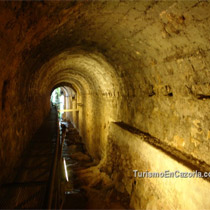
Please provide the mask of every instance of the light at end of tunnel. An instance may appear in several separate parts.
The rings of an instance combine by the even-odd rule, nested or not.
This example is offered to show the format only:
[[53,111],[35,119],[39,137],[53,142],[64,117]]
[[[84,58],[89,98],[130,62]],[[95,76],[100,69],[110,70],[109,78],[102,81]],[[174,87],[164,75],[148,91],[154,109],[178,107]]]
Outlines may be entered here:
[[58,110],[58,112],[69,112],[80,111],[77,109],[65,109],[61,110]]
[[66,164],[65,157],[63,161],[64,161],[64,164],[65,174],[67,182],[69,181],[68,178],[68,173]]

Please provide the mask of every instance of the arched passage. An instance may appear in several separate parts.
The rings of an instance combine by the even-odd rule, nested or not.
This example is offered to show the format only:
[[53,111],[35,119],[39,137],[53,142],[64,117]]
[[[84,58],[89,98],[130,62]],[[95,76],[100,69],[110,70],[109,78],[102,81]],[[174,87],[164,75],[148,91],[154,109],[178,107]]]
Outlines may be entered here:
[[69,84],[77,90],[77,103],[81,106],[76,106],[79,110],[79,131],[86,143],[89,151],[95,158],[100,159],[105,153],[108,130],[108,124],[112,121],[117,121],[117,113],[116,108],[112,104],[117,102],[115,95],[119,93],[119,91],[123,89],[122,82],[117,76],[112,66],[106,62],[102,55],[98,54],[89,53],[79,50],[76,54],[74,49],[73,54],[70,49],[54,57],[46,63],[31,77],[29,82],[30,86],[31,95],[38,95],[42,98],[45,98],[44,104],[48,104],[51,90],[63,84]]
[[207,198],[209,194],[208,182],[204,179],[183,180],[171,179],[166,180],[144,179],[134,180],[132,169],[145,170],[175,170],[179,168],[190,172],[196,168],[209,171],[210,166],[209,145],[210,133],[209,108],[210,88],[209,53],[209,13],[210,5],[208,1],[116,1],[107,1],[103,1],[27,2],[0,2],[0,39],[1,43],[0,56],[0,105],[0,143],[1,181],[10,174],[22,152],[35,132],[40,126],[50,110],[50,96],[52,89],[65,83],[74,87],[77,93],[77,103],[80,110],[79,123],[80,133],[86,143],[88,150],[96,160],[104,160],[98,167],[101,174],[105,173],[112,179],[114,187],[120,192],[129,194],[131,207],[138,209],[169,208],[180,209],[203,209],[210,206]]

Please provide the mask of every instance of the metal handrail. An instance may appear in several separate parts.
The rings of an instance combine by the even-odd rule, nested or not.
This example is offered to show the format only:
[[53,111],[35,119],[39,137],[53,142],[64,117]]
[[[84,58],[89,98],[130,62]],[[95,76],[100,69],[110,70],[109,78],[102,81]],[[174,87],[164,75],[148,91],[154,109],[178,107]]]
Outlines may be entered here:
[[[54,157],[54,161],[53,166],[51,179],[49,193],[47,208],[50,209],[52,209],[52,203],[54,192],[54,187],[56,179],[56,172],[58,163],[58,159],[60,143],[60,132],[59,125],[58,116],[56,113],[57,127],[57,136],[56,145],[56,149]],[[57,109],[55,106],[56,112],[57,114]]]

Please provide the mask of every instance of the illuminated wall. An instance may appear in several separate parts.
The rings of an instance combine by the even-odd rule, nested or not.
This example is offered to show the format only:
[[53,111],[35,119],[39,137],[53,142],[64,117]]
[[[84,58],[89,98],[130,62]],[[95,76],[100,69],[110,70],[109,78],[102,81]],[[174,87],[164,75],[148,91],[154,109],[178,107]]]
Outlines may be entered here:
[[[93,1],[71,1],[59,2],[46,1],[42,2],[0,2],[0,67],[0,160],[1,180],[10,174],[27,143],[49,112],[51,91],[56,87],[71,87],[77,92],[75,105],[79,111],[79,131],[90,153],[97,162],[107,157],[107,153],[109,128],[112,122],[123,122],[158,139],[161,145],[167,145],[208,165],[210,161],[209,151],[210,147],[210,122],[209,118],[210,108],[210,75],[209,66],[210,62],[209,39],[210,30],[209,25],[209,15],[210,3],[202,1]],[[145,148],[135,144],[139,154],[143,154]],[[153,160],[139,156],[138,160],[147,163]],[[116,141],[130,142],[129,138],[125,136]],[[170,192],[175,201],[183,198]],[[203,207],[201,198],[195,208]],[[169,157],[165,156],[164,161],[171,161]],[[120,130],[116,134],[116,138],[120,134]],[[165,190],[162,195],[167,195]],[[202,202],[207,205],[206,200]]]

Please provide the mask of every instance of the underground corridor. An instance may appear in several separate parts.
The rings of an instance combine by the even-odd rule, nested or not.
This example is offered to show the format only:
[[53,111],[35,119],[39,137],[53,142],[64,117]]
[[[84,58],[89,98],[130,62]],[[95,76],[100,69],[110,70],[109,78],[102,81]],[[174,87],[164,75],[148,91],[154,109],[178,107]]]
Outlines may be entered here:
[[106,1],[84,0],[58,1],[0,1],[0,172],[0,209],[110,209],[173,210],[210,210],[210,46],[210,3],[206,1],[121,0]]

